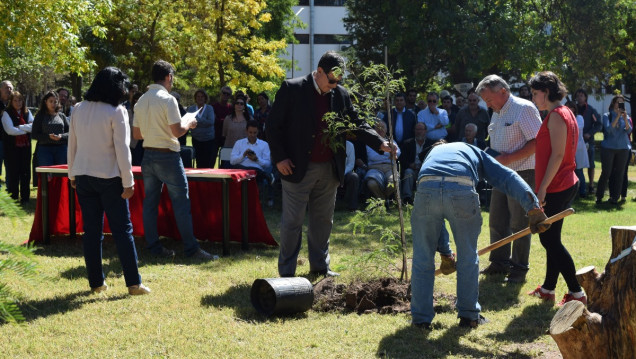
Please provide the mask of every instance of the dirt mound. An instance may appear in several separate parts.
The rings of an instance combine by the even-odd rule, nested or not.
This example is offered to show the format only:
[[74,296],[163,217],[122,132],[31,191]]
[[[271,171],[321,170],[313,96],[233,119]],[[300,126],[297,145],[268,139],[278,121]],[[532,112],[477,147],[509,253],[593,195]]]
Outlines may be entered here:
[[378,313],[382,314],[407,312],[410,311],[410,283],[406,282],[402,283],[393,278],[383,278],[367,282],[355,281],[347,286],[343,284],[336,284],[332,278],[327,278],[317,283],[314,287],[314,309],[320,311],[355,311],[360,314],[367,313]]

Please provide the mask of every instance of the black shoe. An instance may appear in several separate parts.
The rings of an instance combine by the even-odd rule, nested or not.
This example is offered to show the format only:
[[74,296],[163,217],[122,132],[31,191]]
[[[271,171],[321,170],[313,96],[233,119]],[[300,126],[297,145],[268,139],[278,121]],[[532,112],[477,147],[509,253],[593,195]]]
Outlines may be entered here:
[[313,276],[335,277],[340,276],[340,274],[329,269],[325,269],[323,270],[315,271],[311,271],[309,274]]
[[497,263],[491,262],[489,266],[480,271],[480,274],[490,275],[497,274],[502,274],[507,275],[510,271],[511,270],[507,267],[502,266],[502,265]]
[[429,330],[431,330],[431,323],[424,322],[420,323],[412,323],[414,322],[410,323],[415,327],[422,329]]
[[514,284],[518,284],[525,283],[526,279],[526,271],[516,270],[512,269],[514,270],[511,270],[508,276],[506,277],[505,282]]
[[462,327],[476,328],[480,325],[481,325],[485,324],[489,322],[486,318],[481,315],[480,314],[477,320],[472,320],[467,318],[461,317],[460,318],[459,326]]
[[168,249],[162,246],[160,251],[158,252],[153,252],[151,253],[153,257],[160,258],[174,258],[175,256],[175,251]]

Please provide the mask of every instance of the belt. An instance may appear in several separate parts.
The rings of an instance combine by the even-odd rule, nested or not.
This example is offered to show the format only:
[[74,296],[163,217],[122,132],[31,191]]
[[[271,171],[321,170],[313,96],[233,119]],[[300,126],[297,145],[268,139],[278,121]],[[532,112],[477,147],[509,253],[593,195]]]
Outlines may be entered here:
[[160,148],[148,147],[144,147],[144,150],[154,151],[158,152],[167,153],[171,153],[176,152],[166,148]]
[[452,182],[465,185],[467,186],[474,187],[474,182],[470,177],[460,176],[423,176],[418,180],[418,184],[425,182],[432,181],[441,182],[445,181],[446,182]]

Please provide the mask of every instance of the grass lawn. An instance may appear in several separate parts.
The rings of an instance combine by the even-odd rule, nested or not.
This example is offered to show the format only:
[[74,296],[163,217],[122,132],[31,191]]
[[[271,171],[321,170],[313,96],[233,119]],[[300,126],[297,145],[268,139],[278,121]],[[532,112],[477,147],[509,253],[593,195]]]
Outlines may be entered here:
[[[312,311],[286,318],[268,318],[256,313],[249,300],[250,286],[256,278],[277,277],[277,249],[254,248],[244,254],[238,245],[232,247],[233,255],[212,263],[200,264],[183,258],[181,243],[167,239],[163,242],[178,252],[175,261],[155,260],[145,251],[143,238],[137,240],[140,270],[144,283],[154,291],[150,295],[137,297],[128,296],[113,242],[106,239],[104,246],[104,260],[109,290],[103,294],[90,294],[86,277],[80,240],[59,239],[37,249],[36,258],[41,275],[37,281],[26,281],[10,272],[0,273],[0,281],[20,294],[19,303],[26,318],[25,324],[0,324],[0,358],[145,358],[149,357],[190,358],[448,358],[560,358],[556,345],[546,331],[557,308],[542,304],[525,294],[543,281],[546,253],[534,235],[531,252],[531,267],[524,285],[507,285],[499,278],[480,277],[480,302],[490,323],[471,331],[459,327],[452,301],[438,303],[432,332],[410,327],[410,315],[360,315],[353,313],[324,313]],[[627,202],[618,207],[607,205],[595,206],[593,196],[573,203],[578,213],[566,218],[563,232],[565,245],[570,251],[578,269],[593,264],[602,272],[610,254],[609,227],[615,225],[636,225],[636,171],[633,165],[629,174],[631,182]],[[378,246],[377,235],[353,234],[348,224],[352,214],[338,209],[335,216],[331,247],[333,268],[343,274],[337,280],[344,283],[374,272],[355,261],[360,255]],[[35,205],[32,200],[22,221],[11,220],[0,214],[0,240],[18,245],[28,238]],[[435,284],[436,292],[455,295],[456,275],[438,277]],[[280,203],[273,210],[266,210],[267,222],[274,237],[278,238]],[[488,244],[488,213],[483,211],[484,223],[479,241],[480,249]],[[307,252],[303,247],[297,275],[308,274]],[[221,246],[205,242],[201,247],[215,253],[221,252]],[[567,290],[561,277],[556,291],[559,299]],[[387,217],[382,223],[396,228],[397,221]],[[487,266],[487,256],[483,256],[480,267]],[[410,225],[406,227],[410,243]],[[597,162],[597,179],[601,165]]]

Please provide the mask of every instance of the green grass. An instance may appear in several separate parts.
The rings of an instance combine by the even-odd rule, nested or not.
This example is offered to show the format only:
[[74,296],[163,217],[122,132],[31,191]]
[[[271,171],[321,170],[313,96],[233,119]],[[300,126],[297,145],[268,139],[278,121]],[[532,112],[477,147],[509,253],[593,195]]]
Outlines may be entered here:
[[[27,281],[10,273],[0,273],[0,280],[21,294],[19,304],[27,320],[22,325],[0,324],[0,356],[8,358],[114,358],[181,357],[234,358],[479,358],[483,357],[520,358],[558,357],[558,348],[546,332],[556,309],[525,295],[544,279],[545,252],[535,235],[532,244],[528,281],[522,285],[504,285],[499,278],[480,278],[480,302],[490,323],[471,331],[460,328],[451,302],[442,300],[431,333],[410,327],[410,315],[360,315],[352,313],[323,313],[312,311],[290,317],[268,318],[256,313],[249,301],[250,286],[256,278],[277,277],[277,249],[255,248],[243,254],[237,245],[232,247],[232,255],[213,263],[199,264],[183,258],[181,243],[166,239],[165,244],[179,253],[174,261],[154,260],[145,252],[143,239],[138,239],[139,263],[143,281],[153,291],[150,295],[139,297],[128,296],[113,242],[107,238],[104,245],[104,261],[109,289],[105,294],[91,295],[86,277],[80,241],[62,238],[36,250],[36,258],[41,275],[38,281]],[[601,272],[609,258],[611,246],[608,229],[613,225],[635,225],[636,202],[630,201],[619,207],[595,206],[592,197],[573,204],[578,213],[567,218],[564,227],[564,243],[573,256],[577,269],[592,264]],[[362,254],[379,246],[373,234],[352,235],[348,224],[351,213],[337,210],[331,244],[332,263],[342,274],[337,281],[348,282],[369,272],[364,268],[346,266]],[[0,216],[0,240],[18,245],[28,237],[34,209],[33,199],[24,223]],[[437,277],[436,292],[455,295],[456,275]],[[280,207],[265,213],[273,237],[278,238]],[[483,212],[484,224],[479,241],[480,249],[488,244],[488,212]],[[636,167],[631,166],[629,198],[636,197]],[[306,275],[308,270],[306,242],[300,256],[306,260],[298,269],[297,275]],[[203,248],[219,254],[221,246],[205,242]],[[567,289],[561,277],[557,289],[557,296],[562,296]],[[385,225],[394,226],[397,222],[384,218]],[[481,266],[487,265],[487,256],[483,256]],[[410,224],[406,232],[410,242]]]

